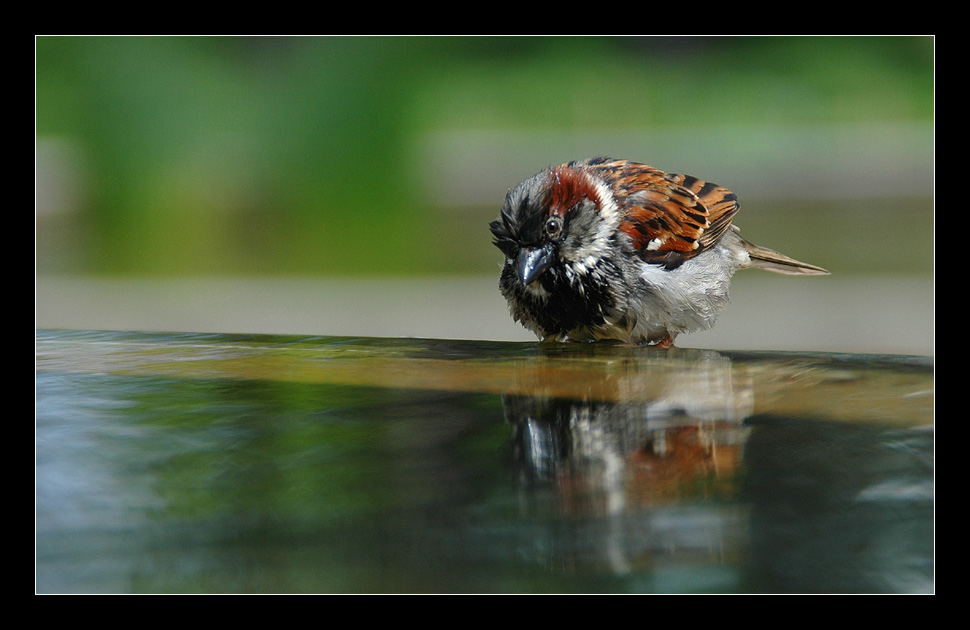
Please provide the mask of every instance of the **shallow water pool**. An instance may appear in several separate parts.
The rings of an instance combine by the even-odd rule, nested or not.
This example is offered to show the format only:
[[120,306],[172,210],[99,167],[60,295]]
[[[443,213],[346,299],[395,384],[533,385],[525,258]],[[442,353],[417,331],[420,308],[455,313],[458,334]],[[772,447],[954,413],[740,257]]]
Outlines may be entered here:
[[36,333],[36,591],[44,593],[934,593],[934,378],[932,358],[908,356],[725,352],[598,345],[317,337],[168,334],[43,330]]

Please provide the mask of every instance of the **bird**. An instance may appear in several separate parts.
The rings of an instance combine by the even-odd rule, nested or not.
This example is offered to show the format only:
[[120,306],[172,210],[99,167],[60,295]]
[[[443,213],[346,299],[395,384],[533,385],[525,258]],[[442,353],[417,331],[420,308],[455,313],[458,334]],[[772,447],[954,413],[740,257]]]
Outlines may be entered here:
[[590,342],[605,340],[672,348],[678,335],[711,328],[729,301],[729,284],[735,272],[751,267],[789,275],[828,275],[828,271],[745,241],[732,221],[740,208],[737,195],[724,187],[689,175],[666,172],[644,163],[601,156],[546,168],[508,191],[499,218],[489,224],[494,244],[505,256],[498,285],[513,318],[543,341]]

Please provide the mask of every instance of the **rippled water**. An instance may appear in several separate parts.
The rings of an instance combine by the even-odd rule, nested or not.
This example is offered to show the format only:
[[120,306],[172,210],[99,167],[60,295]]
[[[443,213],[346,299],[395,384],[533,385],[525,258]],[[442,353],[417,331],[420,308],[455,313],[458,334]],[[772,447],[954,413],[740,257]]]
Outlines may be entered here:
[[36,554],[37,592],[409,592],[609,592],[613,593],[802,592],[928,593],[934,591],[933,360],[925,357],[778,353],[725,353],[602,345],[438,341],[434,340],[38,331],[36,338]]

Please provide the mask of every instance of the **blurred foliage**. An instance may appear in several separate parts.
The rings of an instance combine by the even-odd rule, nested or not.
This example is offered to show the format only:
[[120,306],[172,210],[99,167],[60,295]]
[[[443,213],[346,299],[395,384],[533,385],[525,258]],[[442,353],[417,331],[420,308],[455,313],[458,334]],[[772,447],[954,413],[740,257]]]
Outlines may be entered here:
[[[419,144],[427,134],[448,129],[604,129],[775,122],[784,124],[933,120],[933,38],[929,37],[216,37],[39,37],[36,41],[36,130],[38,142],[37,268],[102,273],[202,274],[235,273],[427,273],[454,270],[455,246],[442,242],[441,214],[430,209],[434,196],[421,176]],[[63,157],[79,175],[65,185],[74,213],[47,206],[51,155]]]

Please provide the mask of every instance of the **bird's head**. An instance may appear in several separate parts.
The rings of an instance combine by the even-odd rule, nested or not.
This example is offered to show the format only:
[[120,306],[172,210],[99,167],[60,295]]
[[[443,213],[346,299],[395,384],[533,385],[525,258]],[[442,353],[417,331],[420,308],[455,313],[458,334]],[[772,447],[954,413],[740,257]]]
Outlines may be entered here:
[[607,253],[619,220],[616,205],[611,192],[604,182],[590,174],[570,165],[564,165],[543,171],[508,192],[499,218],[490,224],[495,244],[514,268],[516,278],[525,286],[538,282],[548,289],[557,277],[581,275]]

